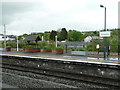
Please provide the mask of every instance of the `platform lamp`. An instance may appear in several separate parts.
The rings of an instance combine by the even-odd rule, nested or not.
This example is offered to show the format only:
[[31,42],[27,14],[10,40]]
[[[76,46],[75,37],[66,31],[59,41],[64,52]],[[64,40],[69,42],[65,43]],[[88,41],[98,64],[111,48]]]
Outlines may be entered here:
[[[105,13],[104,20],[104,31],[106,31],[106,7],[102,5],[100,5],[100,7],[105,9]],[[104,36],[104,61],[106,58],[106,38]]]

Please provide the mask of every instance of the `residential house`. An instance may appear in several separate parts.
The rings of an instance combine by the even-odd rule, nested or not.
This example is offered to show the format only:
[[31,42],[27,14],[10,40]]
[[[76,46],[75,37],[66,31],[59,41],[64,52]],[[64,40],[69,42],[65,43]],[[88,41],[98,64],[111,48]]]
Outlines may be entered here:
[[99,37],[97,36],[87,36],[84,40],[84,42],[89,42],[93,39],[99,39]]
[[[10,35],[6,35],[6,41],[12,41],[16,39],[8,36]],[[4,41],[4,35],[2,34],[0,34],[0,41]]]

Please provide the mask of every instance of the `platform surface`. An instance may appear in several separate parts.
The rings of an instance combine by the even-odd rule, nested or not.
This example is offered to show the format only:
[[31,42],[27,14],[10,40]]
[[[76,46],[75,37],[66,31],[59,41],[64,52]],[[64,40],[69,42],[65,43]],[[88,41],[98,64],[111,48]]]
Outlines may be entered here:
[[3,56],[1,55],[14,56],[20,57],[35,58],[47,59],[54,60],[58,60],[67,61],[65,60],[72,62],[81,62],[90,63],[103,64],[116,65],[120,65],[120,59],[119,61],[117,57],[115,58],[107,58],[105,61],[104,58],[93,57],[81,56],[76,56],[65,54],[56,54],[46,53],[42,53],[38,52],[34,53],[18,52],[1,52],[0,55]]

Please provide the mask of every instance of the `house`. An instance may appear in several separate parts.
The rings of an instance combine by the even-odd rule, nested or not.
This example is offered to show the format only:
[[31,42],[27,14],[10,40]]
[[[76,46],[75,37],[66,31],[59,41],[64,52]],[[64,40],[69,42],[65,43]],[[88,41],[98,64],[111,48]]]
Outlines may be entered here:
[[87,36],[84,40],[84,42],[89,42],[93,39],[99,39],[99,37],[97,36]]
[[[6,35],[6,41],[11,41],[15,40],[15,35],[14,37],[10,37],[11,35]],[[0,34],[0,41],[4,41],[4,35],[2,34]],[[12,36],[13,36],[14,35],[12,35]]]

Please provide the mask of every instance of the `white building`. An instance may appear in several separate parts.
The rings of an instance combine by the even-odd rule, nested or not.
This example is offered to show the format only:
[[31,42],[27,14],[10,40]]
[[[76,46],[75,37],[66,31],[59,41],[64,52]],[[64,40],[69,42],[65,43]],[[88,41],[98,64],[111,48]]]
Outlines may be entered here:
[[89,42],[93,39],[99,39],[99,37],[97,36],[87,36],[84,40],[84,42]]
[[[14,38],[10,38],[10,37],[6,35],[6,41],[11,41],[16,39]],[[0,41],[4,41],[4,35],[2,34],[0,34]]]

